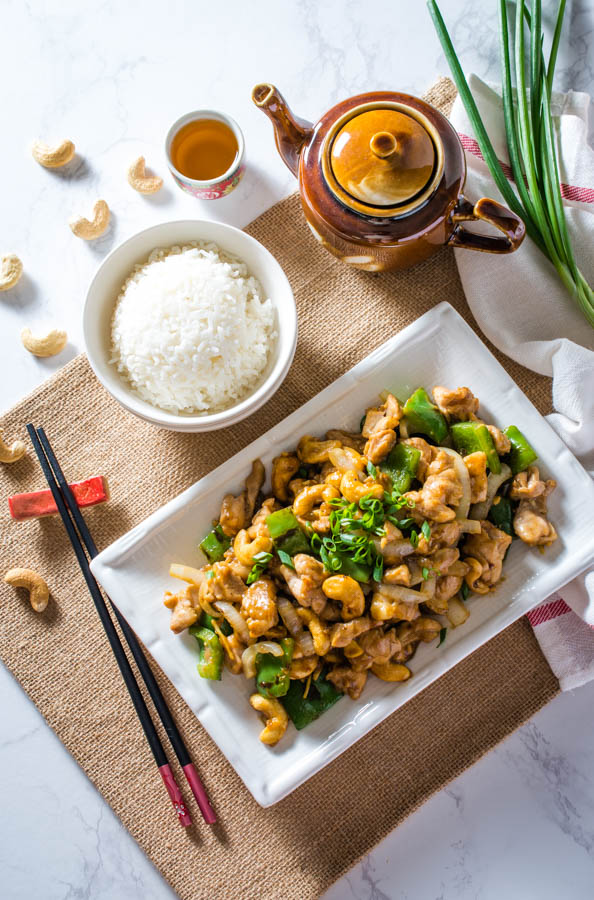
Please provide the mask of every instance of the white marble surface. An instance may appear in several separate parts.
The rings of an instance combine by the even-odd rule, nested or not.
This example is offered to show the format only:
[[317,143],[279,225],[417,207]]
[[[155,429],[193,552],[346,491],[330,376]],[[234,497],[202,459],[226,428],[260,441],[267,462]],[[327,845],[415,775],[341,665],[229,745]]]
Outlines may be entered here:
[[[2,0],[0,191],[0,253],[12,250],[22,257],[27,275],[14,291],[0,295],[0,409],[10,405],[82,348],[80,320],[86,286],[98,263],[110,248],[143,226],[169,218],[202,217],[220,219],[241,226],[295,187],[274,149],[269,123],[250,103],[250,87],[260,79],[277,82],[299,115],[314,118],[343,96],[377,87],[421,93],[446,67],[423,2],[378,0],[373,4],[303,0],[299,2],[154,2]],[[594,684],[558,698],[519,731],[415,813],[326,895],[326,900],[392,900],[396,898],[585,900],[594,896],[594,730],[591,725]],[[0,668],[0,874],[0,896],[8,898],[169,898],[171,892],[5,670]],[[249,169],[241,187],[226,200],[202,204],[181,193],[171,182],[153,199],[134,194],[125,181],[126,165],[141,152],[160,174],[166,175],[162,145],[167,126],[181,113],[201,106],[218,107],[234,115],[245,132]],[[442,8],[466,68],[496,80],[498,73],[496,1],[443,0]],[[593,0],[568,1],[568,20],[559,58],[559,86],[593,91]],[[21,347],[17,335],[24,324],[67,327],[71,341],[63,355],[48,361],[31,359]],[[34,138],[73,138],[81,156],[65,173],[44,171],[32,162],[27,147]],[[66,223],[72,214],[88,214],[96,198],[105,197],[113,211],[113,226],[95,246],[74,239]]]

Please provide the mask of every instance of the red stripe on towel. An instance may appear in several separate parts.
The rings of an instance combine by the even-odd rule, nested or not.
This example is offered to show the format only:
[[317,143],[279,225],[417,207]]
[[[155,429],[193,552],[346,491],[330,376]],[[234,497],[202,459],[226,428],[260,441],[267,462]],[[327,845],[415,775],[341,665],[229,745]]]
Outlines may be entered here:
[[567,605],[563,599],[559,599],[549,603],[544,604],[527,613],[527,617],[530,623],[533,628],[547,621],[565,614],[571,612],[571,608]]
[[[567,200],[588,203],[594,203],[594,189],[575,186],[561,183],[561,193],[563,198]],[[459,134],[460,140],[464,149],[483,161],[485,160],[475,139],[463,134]],[[510,166],[500,160],[502,169],[506,177],[512,180],[512,172]]]

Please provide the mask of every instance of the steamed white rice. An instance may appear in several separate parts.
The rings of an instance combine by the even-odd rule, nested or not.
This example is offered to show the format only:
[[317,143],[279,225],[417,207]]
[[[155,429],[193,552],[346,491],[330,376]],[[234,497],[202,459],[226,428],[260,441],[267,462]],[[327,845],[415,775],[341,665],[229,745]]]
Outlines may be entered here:
[[273,305],[244,263],[220,250],[216,244],[203,242],[184,246],[153,250],[146,264],[136,266],[119,294],[112,321],[112,362],[140,396],[150,404],[170,412],[192,414],[220,411],[233,405],[250,393],[265,370],[275,338]]

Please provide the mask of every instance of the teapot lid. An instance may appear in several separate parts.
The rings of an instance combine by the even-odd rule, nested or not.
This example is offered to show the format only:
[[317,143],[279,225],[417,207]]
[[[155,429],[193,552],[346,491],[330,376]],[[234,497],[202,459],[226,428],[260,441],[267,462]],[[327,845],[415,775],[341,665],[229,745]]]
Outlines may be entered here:
[[322,166],[325,179],[331,191],[342,204],[360,214],[376,217],[396,217],[409,213],[427,200],[439,183],[443,168],[443,151],[441,141],[433,125],[417,110],[399,103],[384,102],[380,104],[365,104],[351,110],[335,122],[326,139],[322,153]]

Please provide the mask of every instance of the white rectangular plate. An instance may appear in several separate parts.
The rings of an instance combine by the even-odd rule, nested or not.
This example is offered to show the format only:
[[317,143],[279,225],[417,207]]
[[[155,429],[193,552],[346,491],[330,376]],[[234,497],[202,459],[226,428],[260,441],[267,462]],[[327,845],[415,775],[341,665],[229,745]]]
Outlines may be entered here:
[[[374,351],[369,356],[285,420],[185,491],[102,552],[92,563],[93,572],[257,800],[264,808],[279,801],[446,671],[594,562],[594,487],[586,472],[469,326],[448,303],[441,303]],[[197,566],[204,562],[196,545],[219,513],[223,493],[240,491],[253,459],[260,457],[269,471],[271,459],[281,451],[293,448],[304,433],[322,435],[330,427],[357,430],[363,410],[376,402],[379,392],[387,388],[404,398],[421,384],[430,389],[435,385],[469,386],[480,399],[482,418],[503,427],[517,423],[536,449],[543,474],[557,479],[558,487],[550,499],[550,515],[560,537],[544,554],[515,541],[505,562],[505,579],[494,594],[470,599],[471,616],[462,628],[449,630],[444,645],[421,645],[410,665],[414,676],[404,684],[387,684],[371,676],[358,702],[345,697],[307,729],[297,732],[291,724],[279,746],[271,750],[258,741],[262,723],[247,702],[252,686],[244,679],[225,672],[222,682],[203,681],[197,674],[195,640],[188,635],[177,636],[169,630],[170,613],[162,603],[164,590],[180,588],[167,574],[171,561]]]

